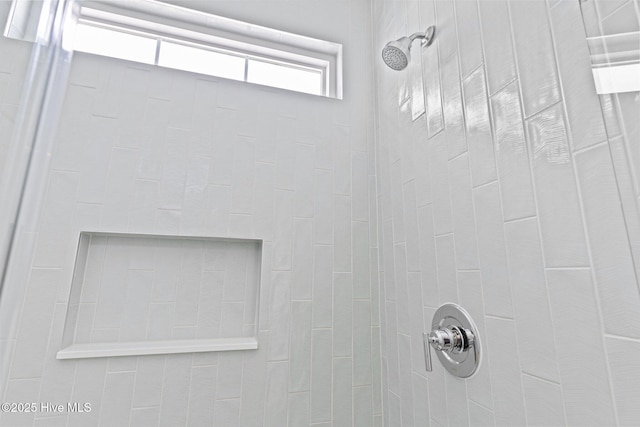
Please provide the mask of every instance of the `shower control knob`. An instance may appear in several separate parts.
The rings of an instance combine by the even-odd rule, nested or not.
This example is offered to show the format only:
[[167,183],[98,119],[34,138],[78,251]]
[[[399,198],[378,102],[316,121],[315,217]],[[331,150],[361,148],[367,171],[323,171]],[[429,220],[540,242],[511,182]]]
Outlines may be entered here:
[[465,310],[454,304],[445,304],[438,309],[434,317],[433,328],[429,333],[423,333],[423,341],[425,356],[425,367],[428,372],[432,371],[431,347],[437,351],[438,358],[449,372],[457,376],[464,378],[471,376],[475,372],[480,361],[480,351],[478,338],[474,331],[476,327]]

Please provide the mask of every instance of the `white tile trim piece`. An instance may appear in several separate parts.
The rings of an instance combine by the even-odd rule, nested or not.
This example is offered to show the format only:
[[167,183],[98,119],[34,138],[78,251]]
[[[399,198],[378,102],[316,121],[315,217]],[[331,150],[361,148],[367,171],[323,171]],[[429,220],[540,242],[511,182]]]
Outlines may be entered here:
[[224,338],[222,339],[202,339],[180,340],[148,341],[113,343],[75,344],[60,350],[56,355],[56,359],[60,360],[69,359],[78,359],[104,357],[133,356],[142,355],[187,353],[240,350],[254,350],[258,348],[257,338]]

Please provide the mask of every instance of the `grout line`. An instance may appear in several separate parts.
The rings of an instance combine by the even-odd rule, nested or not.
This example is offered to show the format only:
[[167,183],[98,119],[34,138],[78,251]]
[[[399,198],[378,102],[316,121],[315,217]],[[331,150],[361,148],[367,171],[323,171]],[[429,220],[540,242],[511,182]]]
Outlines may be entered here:
[[522,371],[521,374],[523,376],[527,376],[532,378],[538,380],[551,384],[559,386],[562,388],[560,383],[531,373],[530,372]]
[[[497,178],[482,184],[480,184],[474,187],[472,185],[472,190],[478,190],[489,186],[494,184],[498,184],[499,186],[499,182],[498,178]],[[497,164],[496,167],[496,176],[498,176],[497,171]],[[491,114],[491,112],[489,109],[489,114]],[[494,142],[493,140],[493,136],[492,138],[492,142]]]
[[[602,334],[606,338],[611,338],[625,341],[629,342],[640,343],[640,338],[636,338],[623,336],[607,333]],[[605,345],[605,353],[609,353],[606,351],[607,347]]]
[[[519,222],[535,219],[537,218],[537,213],[533,215],[519,218],[507,220],[504,220],[503,223],[504,225]],[[536,212],[537,210],[537,204],[535,201],[534,203],[536,206]],[[535,198],[535,188],[534,190],[534,200]]]
[[[518,77],[514,72],[514,76],[513,78],[509,80],[501,86],[496,89],[493,93],[490,92],[490,88],[487,87],[487,92],[489,96],[489,98],[491,98],[495,96],[501,92],[505,91],[509,85],[510,86],[513,83],[518,81]],[[515,61],[515,57],[514,60],[514,69],[516,66]]]
[[609,140],[603,140],[605,141],[598,142],[586,147],[581,148],[576,150],[576,149],[572,150],[573,155],[574,157],[580,155],[584,153],[601,147],[609,144]]
[[496,315],[489,314],[485,314],[484,317],[487,318],[498,320],[510,321],[515,322],[515,319]]
[[468,396],[468,400],[473,403],[482,408],[490,412],[495,415],[495,414],[494,410],[484,405],[469,397]]
[[589,266],[561,266],[545,267],[545,270],[550,271],[555,271],[572,270],[590,271],[592,267],[589,264]]

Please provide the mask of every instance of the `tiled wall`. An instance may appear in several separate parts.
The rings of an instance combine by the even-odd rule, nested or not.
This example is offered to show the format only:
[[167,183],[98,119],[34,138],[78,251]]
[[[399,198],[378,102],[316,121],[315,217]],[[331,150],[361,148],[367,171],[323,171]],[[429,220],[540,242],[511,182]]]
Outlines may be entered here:
[[[413,70],[395,72],[376,59],[378,217],[379,221],[384,419],[387,426],[433,425],[440,426],[635,425],[640,417],[640,361],[630,355],[640,350],[640,293],[627,229],[638,220],[622,210],[618,182],[624,172],[614,168],[612,152],[629,162],[632,155],[616,149],[615,138],[609,140],[604,118],[612,122],[610,110],[604,116],[591,79],[589,55],[578,1],[502,0],[377,0],[373,7],[374,48],[380,50],[386,42],[436,24],[436,40],[426,51],[416,43],[413,48]],[[450,376],[437,361],[432,373],[425,372],[421,333],[429,330],[435,309],[444,302],[457,302],[468,310],[478,325],[484,355],[481,368],[473,379],[461,380]],[[627,0],[606,6],[628,9],[630,17],[637,18],[638,2]]]
[[[57,137],[32,268],[24,302],[4,402],[91,402],[92,412],[83,414],[1,414],[1,425],[136,426],[313,426],[381,425],[376,232],[374,198],[375,189],[373,139],[373,77],[352,64],[367,64],[370,57],[370,10],[367,2],[307,1],[303,7],[297,2],[252,2],[234,7],[221,1],[220,6],[257,23],[344,43],[345,56],[344,100],[339,101],[81,54],[75,56]],[[252,238],[263,239],[264,260],[259,309],[259,350],[251,351],[70,360],[55,360],[62,338],[78,232],[89,231]]]

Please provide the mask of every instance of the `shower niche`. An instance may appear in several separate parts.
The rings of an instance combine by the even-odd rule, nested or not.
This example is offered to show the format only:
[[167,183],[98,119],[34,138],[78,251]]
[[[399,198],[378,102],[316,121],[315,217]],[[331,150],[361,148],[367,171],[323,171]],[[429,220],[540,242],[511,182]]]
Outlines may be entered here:
[[257,349],[258,301],[261,270],[262,240],[86,232],[80,233],[63,335],[62,349],[57,353],[57,359],[64,359]]

